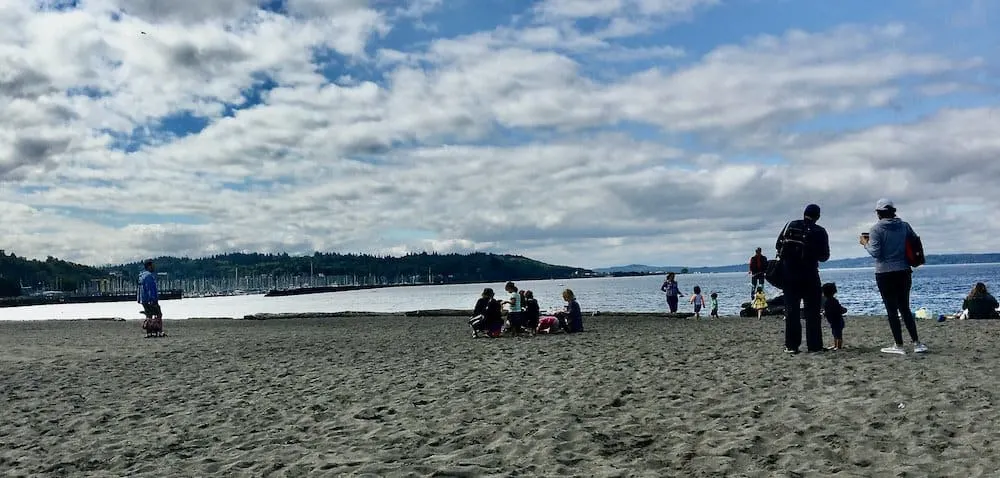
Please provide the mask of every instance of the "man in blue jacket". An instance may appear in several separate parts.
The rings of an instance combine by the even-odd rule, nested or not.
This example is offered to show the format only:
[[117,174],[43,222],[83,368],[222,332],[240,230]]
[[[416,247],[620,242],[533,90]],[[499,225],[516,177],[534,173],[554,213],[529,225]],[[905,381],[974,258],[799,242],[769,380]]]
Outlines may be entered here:
[[821,315],[822,285],[819,273],[819,263],[828,261],[830,254],[829,238],[827,231],[816,223],[820,217],[820,206],[811,203],[804,209],[803,219],[790,221],[782,231],[776,242],[776,249],[783,268],[785,286],[783,290],[785,305],[785,353],[798,354],[802,339],[802,328],[801,319],[805,320],[806,343],[808,352],[819,352],[824,351],[822,335],[822,319]]
[[138,281],[138,301],[143,307],[143,312],[147,319],[143,323],[143,329],[146,329],[147,337],[156,336],[163,336],[162,317],[162,312],[158,303],[158,293],[154,262],[151,258],[144,261],[144,271],[139,274]]

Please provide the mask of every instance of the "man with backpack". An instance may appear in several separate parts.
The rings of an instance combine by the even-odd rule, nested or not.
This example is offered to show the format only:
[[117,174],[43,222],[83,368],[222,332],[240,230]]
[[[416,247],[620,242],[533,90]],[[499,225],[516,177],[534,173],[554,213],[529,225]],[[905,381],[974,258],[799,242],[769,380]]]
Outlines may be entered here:
[[830,254],[829,239],[827,231],[816,223],[820,217],[820,206],[811,203],[805,208],[802,219],[789,222],[779,235],[775,245],[782,268],[785,286],[783,290],[785,305],[785,353],[797,354],[802,341],[802,328],[801,319],[805,319],[805,332],[808,352],[820,352],[824,350],[823,344],[821,315],[822,285],[819,274],[819,263],[828,261]]
[[765,282],[765,275],[767,268],[768,258],[762,254],[762,250],[759,246],[756,250],[755,255],[750,258],[749,263],[749,274],[751,278],[752,285],[751,290],[751,300],[755,294],[757,287],[763,287]]

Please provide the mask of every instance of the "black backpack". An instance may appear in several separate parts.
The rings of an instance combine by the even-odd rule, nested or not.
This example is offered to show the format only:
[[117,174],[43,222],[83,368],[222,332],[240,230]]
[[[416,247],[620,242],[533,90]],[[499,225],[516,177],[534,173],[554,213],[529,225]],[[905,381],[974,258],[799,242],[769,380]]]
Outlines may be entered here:
[[797,220],[787,223],[781,235],[781,244],[777,254],[782,260],[799,261],[808,258],[808,242],[811,231],[811,225],[803,220]]

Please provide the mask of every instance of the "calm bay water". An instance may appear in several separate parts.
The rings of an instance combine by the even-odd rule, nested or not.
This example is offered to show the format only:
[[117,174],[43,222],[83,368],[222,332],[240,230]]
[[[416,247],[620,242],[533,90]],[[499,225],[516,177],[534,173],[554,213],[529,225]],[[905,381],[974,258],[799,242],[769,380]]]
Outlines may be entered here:
[[[284,297],[242,296],[199,298],[165,301],[161,304],[167,319],[199,317],[237,317],[257,313],[298,313],[356,311],[395,312],[426,309],[471,309],[484,287],[492,287],[502,296],[503,283],[405,287]],[[561,290],[572,288],[585,311],[613,311],[658,312],[666,310],[665,299],[659,289],[663,276],[534,281],[517,282],[520,288],[532,290],[544,310],[562,308]],[[925,307],[936,313],[953,313],[959,310],[962,299],[977,281],[985,282],[993,293],[1000,284],[1000,264],[925,266],[914,271],[913,308]],[[116,303],[46,305],[0,309],[0,320],[30,320],[116,317],[139,319],[140,306],[134,302]],[[834,269],[821,271],[823,282],[837,282],[841,301],[849,310],[849,314],[884,314],[871,269]],[[678,281],[684,294],[689,295],[696,284],[706,293],[719,292],[720,315],[737,315],[742,303],[750,299],[749,277],[744,273],[680,275]],[[683,297],[680,311],[692,311],[692,306]],[[768,297],[773,297],[781,292],[767,286]]]

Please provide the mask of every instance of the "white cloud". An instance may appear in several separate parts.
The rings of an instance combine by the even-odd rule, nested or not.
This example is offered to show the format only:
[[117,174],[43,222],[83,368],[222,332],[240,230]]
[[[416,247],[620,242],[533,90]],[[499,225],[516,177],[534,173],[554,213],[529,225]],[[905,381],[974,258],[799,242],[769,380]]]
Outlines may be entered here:
[[574,18],[583,18],[596,17],[609,18],[624,14],[636,14],[642,16],[673,14],[684,14],[692,12],[697,7],[717,4],[719,0],[545,0],[539,4],[538,9],[544,14],[557,17]]
[[[525,26],[505,26],[422,44],[382,45],[392,26],[443,7],[439,2],[409,2],[385,11],[361,1],[292,1],[284,14],[259,10],[257,2],[115,2],[107,0],[69,11],[42,11],[7,1],[0,10],[0,221],[4,225],[3,248],[28,256],[54,255],[96,264],[163,254],[201,255],[230,250],[403,252],[488,250],[520,253],[557,263],[591,266],[638,262],[738,263],[757,245],[770,245],[777,228],[809,202],[820,202],[839,255],[855,256],[854,238],[877,196],[892,195],[934,246],[955,250],[983,250],[982,238],[999,231],[997,221],[971,218],[941,204],[943,194],[961,204],[1000,207],[987,178],[996,177],[1000,115],[987,108],[943,110],[908,124],[875,126],[839,133],[794,132],[795,122],[890,105],[904,95],[944,95],[969,88],[962,75],[986,64],[982,59],[946,56],[912,46],[903,26],[843,26],[822,31],[760,36],[696,55],[675,44],[620,44],[608,29],[657,18],[688,15],[715,2],[646,0],[543,2],[543,19]],[[157,122],[186,111],[209,121],[203,130],[180,139],[157,129]],[[223,117],[225,106],[239,103],[264,74],[278,84],[254,107]],[[109,147],[132,130],[148,131],[154,141],[129,154]],[[611,20],[607,30],[586,33],[566,21],[588,15]],[[658,59],[671,62],[620,75],[614,66]],[[321,64],[315,53],[325,48],[337,53],[334,63]],[[393,231],[427,231],[414,238]],[[956,229],[974,232],[943,240]]]

